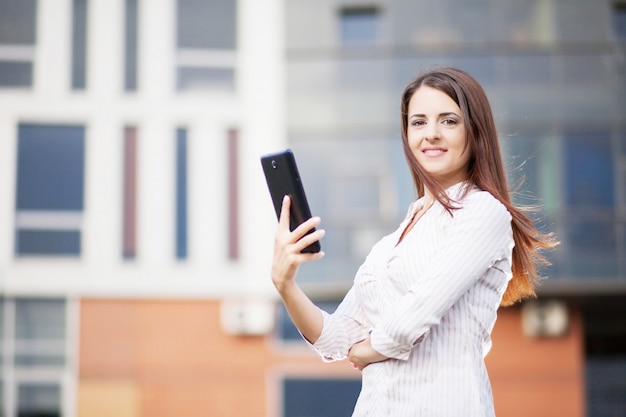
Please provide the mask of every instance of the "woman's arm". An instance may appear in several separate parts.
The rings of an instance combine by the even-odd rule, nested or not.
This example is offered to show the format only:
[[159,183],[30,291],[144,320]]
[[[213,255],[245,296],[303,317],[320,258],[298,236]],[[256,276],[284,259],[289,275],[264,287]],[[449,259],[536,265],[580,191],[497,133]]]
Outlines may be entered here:
[[284,196],[278,228],[275,236],[273,261],[271,274],[273,283],[282,299],[290,317],[303,336],[311,343],[315,343],[320,336],[323,326],[323,315],[319,309],[300,288],[295,280],[300,265],[305,262],[320,259],[324,256],[324,252],[312,253],[300,253],[305,248],[310,244],[320,239],[325,235],[325,230],[318,230],[309,234],[305,234],[311,229],[319,225],[320,221],[319,217],[313,217],[302,224],[292,232],[289,227],[290,197]]
[[371,338],[368,336],[367,338],[353,345],[349,352],[349,360],[353,365],[353,366],[361,371],[367,366],[372,363],[381,362],[390,358],[380,353],[373,348],[371,344]]
[[[403,360],[408,358],[412,349],[428,332],[431,327],[437,325],[445,314],[490,267],[498,260],[505,260],[509,257],[514,244],[511,226],[511,217],[506,208],[488,193],[481,192],[471,195],[462,208],[454,213],[454,217],[446,231],[438,251],[430,255],[428,265],[416,265],[413,258],[404,258],[402,269],[407,274],[419,270],[421,279],[393,306],[372,331],[371,338],[372,347],[387,356]],[[496,284],[489,291],[497,291]]]

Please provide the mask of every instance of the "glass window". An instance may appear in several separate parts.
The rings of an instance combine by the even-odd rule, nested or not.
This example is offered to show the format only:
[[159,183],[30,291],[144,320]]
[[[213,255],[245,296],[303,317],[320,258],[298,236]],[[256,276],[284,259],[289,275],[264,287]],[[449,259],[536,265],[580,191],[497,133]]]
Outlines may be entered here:
[[15,366],[20,367],[47,366],[63,366],[65,362],[65,340],[66,336],[65,319],[65,302],[61,300],[51,300],[19,299],[15,302]]
[[621,296],[605,296],[603,297],[589,297],[580,303],[584,327],[585,357],[585,373],[587,401],[587,416],[609,417],[620,415],[624,415],[626,410],[626,345],[626,326],[623,321],[615,318],[626,317],[626,304]]
[[341,10],[340,15],[340,20],[341,40],[344,45],[362,44],[371,44],[380,40],[380,11],[375,7],[349,7]]
[[57,417],[61,416],[61,386],[57,383],[23,383],[18,386],[18,406],[17,417]]
[[235,27],[237,2],[230,0],[178,0],[177,28],[178,48],[209,49],[236,49],[236,34]]
[[626,3],[622,1],[622,2],[615,1],[613,8],[613,25],[615,33],[617,39],[622,41],[626,41]]
[[71,362],[66,360],[68,356],[67,305],[64,299],[28,298],[3,298],[0,302],[0,322],[7,333],[3,334],[0,343],[5,359],[0,365],[0,416],[53,417],[62,415],[64,382],[69,379],[68,366]]
[[36,37],[36,0],[2,0],[0,3],[0,44],[6,44],[34,45]]
[[599,132],[595,133],[579,133],[566,135],[563,152],[564,158],[565,201],[567,205],[566,241],[569,249],[569,262],[572,266],[573,276],[592,277],[604,276],[613,277],[617,276],[619,267],[618,254],[618,229],[615,209],[616,201],[614,159],[615,151],[611,148],[612,143],[607,133]]
[[187,129],[179,128],[176,133],[176,257],[179,259],[187,259]]
[[137,127],[129,126],[124,129],[124,161],[123,184],[123,228],[122,235],[123,239],[122,246],[122,256],[126,259],[134,259],[137,253],[137,154]]
[[29,299],[19,299],[15,301],[16,315],[15,335],[17,340],[64,340],[66,332],[65,329],[65,303],[63,300]]
[[[210,89],[215,90],[226,90],[231,91],[235,89],[234,68],[205,68],[201,66],[204,64],[194,64],[190,62],[185,63],[183,60],[179,59],[179,62],[190,67],[179,67],[177,83],[177,89],[180,91],[185,91],[206,90]],[[192,67],[192,65],[199,65],[199,67]]]
[[359,379],[301,378],[286,378],[283,382],[283,411],[282,416],[287,417],[298,416],[317,417],[340,416],[347,416],[352,414],[362,384]]
[[18,147],[16,201],[16,254],[21,255],[80,255],[80,233],[82,218],[84,191],[84,127],[75,126],[22,125],[18,126]]
[[87,76],[87,8],[87,0],[73,0],[72,31],[72,62],[71,85],[73,90],[81,90],[86,88]]
[[137,88],[137,73],[138,69],[137,65],[138,49],[138,11],[137,4],[138,0],[125,0],[125,66],[124,70],[125,78],[125,83],[124,87],[126,91],[135,91]]
[[26,125],[20,125],[18,129],[19,142],[18,147],[17,208],[21,210],[83,210],[84,128],[76,126]]
[[36,40],[36,0],[1,0],[0,5],[0,87],[32,87],[33,79],[34,48]]
[[586,361],[585,371],[587,403],[587,416],[608,417],[623,415],[626,410],[626,377],[626,355],[622,354],[621,356],[594,357]]
[[228,258],[235,261],[239,256],[239,200],[238,196],[239,192],[239,166],[238,162],[239,158],[239,133],[237,129],[229,129],[227,138],[228,144],[228,153],[227,157],[228,165],[227,170],[228,192]]
[[214,90],[218,89],[230,91],[234,89],[235,54],[236,46],[236,18],[237,2],[233,0],[177,0],[177,79],[176,83],[178,91]]
[[605,132],[595,134],[583,134],[569,135],[565,143],[565,176],[567,180],[566,195],[568,205],[576,207],[613,207],[615,203],[615,192],[613,160],[610,138]]
[[[0,62],[0,86],[19,87],[29,87],[33,84],[32,62]],[[6,59],[8,58],[7,54],[2,55],[2,49],[0,46],[0,59]]]
[[80,253],[81,245],[81,237],[80,232],[76,231],[48,230],[50,231],[38,230],[25,230],[27,226],[23,220],[24,216],[18,217],[20,226],[25,228],[17,231],[16,236],[16,253],[22,255],[76,255]]

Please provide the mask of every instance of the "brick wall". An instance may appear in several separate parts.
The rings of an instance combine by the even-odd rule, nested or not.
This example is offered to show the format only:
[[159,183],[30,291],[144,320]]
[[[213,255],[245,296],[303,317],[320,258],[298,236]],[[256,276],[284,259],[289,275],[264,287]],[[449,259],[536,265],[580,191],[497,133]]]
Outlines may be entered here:
[[[280,379],[282,375],[359,377],[346,361],[325,365],[306,347],[280,348],[268,337],[238,337],[225,334],[219,324],[219,301],[166,301],[85,299],[81,301],[78,417],[171,417],[175,416],[248,417],[280,417]],[[500,310],[493,336],[494,346],[487,359],[498,417],[584,417],[584,394],[582,332],[580,316],[574,311],[571,315],[570,331],[565,337],[557,339],[531,339],[522,334],[520,310],[516,307]]]

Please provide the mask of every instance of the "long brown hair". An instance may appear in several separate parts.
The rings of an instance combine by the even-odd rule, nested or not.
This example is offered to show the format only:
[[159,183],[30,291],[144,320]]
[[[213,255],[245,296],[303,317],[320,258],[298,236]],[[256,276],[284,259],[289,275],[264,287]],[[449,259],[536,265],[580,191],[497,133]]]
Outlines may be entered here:
[[542,249],[551,248],[557,244],[551,234],[540,233],[529,218],[524,213],[525,209],[516,206],[511,202],[495,124],[488,99],[481,85],[470,75],[462,70],[447,67],[433,70],[424,73],[409,83],[402,94],[401,107],[401,130],[404,153],[409,165],[418,194],[423,196],[425,186],[447,210],[451,214],[457,208],[444,191],[442,185],[419,165],[408,144],[408,111],[409,103],[415,92],[422,86],[427,86],[441,91],[454,100],[461,110],[467,133],[466,147],[469,147],[470,155],[468,170],[468,180],[482,190],[489,192],[504,205],[512,216],[512,227],[515,244],[513,251],[512,278],[503,296],[502,305],[507,306],[526,298],[535,296],[535,286],[537,282],[537,264],[546,265],[550,263],[538,252]]

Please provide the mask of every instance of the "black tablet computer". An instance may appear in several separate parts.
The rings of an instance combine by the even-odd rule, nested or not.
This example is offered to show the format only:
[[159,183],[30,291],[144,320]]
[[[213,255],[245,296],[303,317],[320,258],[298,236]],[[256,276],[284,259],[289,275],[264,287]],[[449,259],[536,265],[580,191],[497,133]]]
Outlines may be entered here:
[[[291,199],[290,218],[290,230],[294,230],[299,225],[312,217],[303,186],[297,167],[294,155],[290,148],[280,152],[265,155],[261,157],[261,163],[277,218],[280,218],[282,202],[285,195],[289,195]],[[321,251],[320,242],[317,241],[302,250],[303,253],[315,253]],[[307,233],[314,232],[314,228]]]

